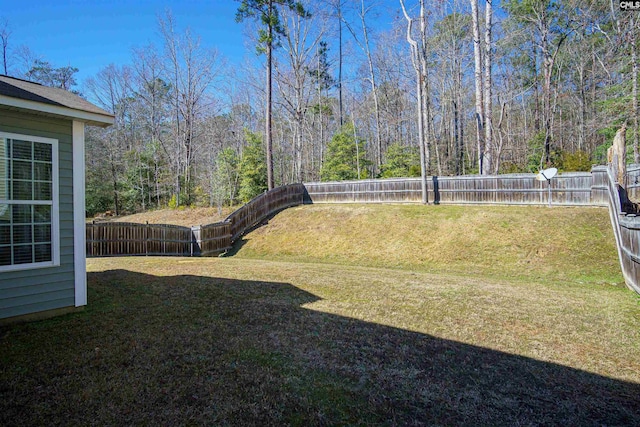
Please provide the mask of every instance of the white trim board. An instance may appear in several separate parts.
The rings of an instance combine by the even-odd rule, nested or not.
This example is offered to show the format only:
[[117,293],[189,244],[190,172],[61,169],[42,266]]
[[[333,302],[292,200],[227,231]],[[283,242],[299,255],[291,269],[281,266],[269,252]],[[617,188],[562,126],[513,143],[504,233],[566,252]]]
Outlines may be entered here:
[[84,122],[74,120],[72,126],[73,164],[73,211],[74,233],[74,265],[75,287],[75,307],[83,306],[87,304],[87,285],[86,262],[86,236],[85,213],[85,149],[84,138],[85,126]]

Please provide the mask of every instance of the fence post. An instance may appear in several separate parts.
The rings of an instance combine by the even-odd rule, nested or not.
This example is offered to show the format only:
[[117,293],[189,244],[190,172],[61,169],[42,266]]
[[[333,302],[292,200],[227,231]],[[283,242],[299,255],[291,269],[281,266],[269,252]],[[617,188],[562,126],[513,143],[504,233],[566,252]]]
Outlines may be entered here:
[[95,220],[93,220],[92,223],[92,245],[91,243],[92,249],[92,256],[96,256],[96,252],[97,252],[96,248],[95,231]]
[[192,240],[191,245],[191,255],[192,257],[196,256],[201,255],[203,251],[202,244],[202,235],[201,237],[202,229],[202,225],[196,226],[191,226],[191,236]]

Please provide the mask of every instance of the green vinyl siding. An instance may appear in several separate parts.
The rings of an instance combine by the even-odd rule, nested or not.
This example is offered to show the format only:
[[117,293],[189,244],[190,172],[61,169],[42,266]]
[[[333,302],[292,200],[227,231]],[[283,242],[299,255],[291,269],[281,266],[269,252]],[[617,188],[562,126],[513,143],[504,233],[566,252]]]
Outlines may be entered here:
[[57,139],[59,156],[59,176],[60,266],[4,272],[0,272],[0,319],[67,307],[75,306],[74,267],[73,212],[72,121],[28,114],[6,109],[0,106],[0,132],[11,133]]

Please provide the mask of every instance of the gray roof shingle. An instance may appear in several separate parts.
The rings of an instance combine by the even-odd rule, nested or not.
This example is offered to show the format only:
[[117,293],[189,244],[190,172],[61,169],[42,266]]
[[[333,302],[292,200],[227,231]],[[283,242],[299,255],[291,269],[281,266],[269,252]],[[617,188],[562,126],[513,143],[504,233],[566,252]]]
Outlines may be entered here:
[[100,115],[113,120],[113,115],[89,102],[77,95],[63,89],[44,86],[37,83],[27,81],[3,75],[0,75],[0,95],[30,101],[76,110],[82,112]]

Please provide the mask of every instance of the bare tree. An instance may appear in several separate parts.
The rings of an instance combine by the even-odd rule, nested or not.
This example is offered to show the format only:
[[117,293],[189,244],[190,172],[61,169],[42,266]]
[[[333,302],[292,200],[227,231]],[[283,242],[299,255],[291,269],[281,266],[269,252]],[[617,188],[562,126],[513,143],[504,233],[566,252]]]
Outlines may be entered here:
[[12,49],[13,56],[17,62],[17,66],[13,70],[13,75],[19,78],[27,78],[27,74],[36,64],[42,58],[32,51],[28,46],[24,45],[19,45],[16,49]]
[[474,51],[474,59],[475,69],[474,73],[475,79],[475,103],[476,109],[475,113],[476,129],[476,137],[479,173],[483,174],[486,169],[484,168],[485,142],[484,124],[485,124],[483,79],[482,68],[482,51],[480,35],[480,27],[478,7],[478,0],[471,0],[472,16],[473,39]]
[[344,0],[332,0],[332,6],[335,10],[335,17],[337,18],[338,26],[338,78],[337,82],[338,96],[338,100],[339,120],[340,128],[344,123],[343,98],[343,21],[343,6]]
[[382,138],[380,128],[380,112],[378,88],[369,33],[369,27],[367,23],[367,16],[375,6],[375,3],[365,7],[365,0],[361,0],[359,8],[357,12],[360,21],[362,32],[362,41],[358,36],[353,28],[345,18],[343,21],[351,33],[355,41],[366,56],[369,74],[367,79],[371,86],[371,93],[374,103],[375,123],[376,133],[375,131],[376,145],[376,166],[378,170],[382,164]]
[[9,74],[8,69],[8,51],[9,39],[12,33],[9,27],[8,21],[4,18],[0,18],[0,46],[2,50],[2,57],[4,74],[7,75]]
[[636,17],[632,16],[630,19],[629,43],[631,51],[632,77],[632,107],[634,136],[633,147],[634,163],[640,163],[640,158],[639,141],[640,137],[638,97],[638,66],[637,49],[638,27],[638,22]]
[[[485,117],[484,124],[485,130],[484,163],[482,173],[490,174],[491,173],[498,173],[497,169],[493,170],[493,156],[494,154],[492,117],[493,113],[492,104],[492,13],[492,0],[486,0],[485,13],[485,44],[484,67],[484,111]],[[500,163],[496,161],[495,164],[497,165]]]
[[426,180],[430,154],[425,139],[426,103],[425,82],[428,78],[427,68],[426,47],[424,44],[426,40],[425,36],[426,31],[425,0],[420,0],[420,13],[419,17],[420,25],[420,42],[416,41],[413,36],[413,29],[414,19],[410,17],[404,4],[404,0],[400,0],[401,7],[407,23],[407,30],[406,37],[411,49],[411,56],[413,65],[416,75],[416,83],[418,114],[418,134],[420,154],[421,178],[421,187],[422,203],[428,203],[427,186]]
[[303,169],[303,126],[313,88],[311,84],[311,75],[310,71],[313,67],[312,60],[323,33],[322,29],[312,32],[314,28],[310,22],[296,13],[292,13],[284,10],[283,15],[284,44],[283,49],[286,53],[288,69],[286,70],[279,66],[278,61],[274,62],[280,95],[284,107],[293,119],[294,176],[296,182],[302,182],[304,178]]
[[131,94],[130,71],[127,67],[120,67],[112,64],[102,69],[95,77],[88,79],[85,85],[90,96],[101,106],[115,115],[115,125],[103,131],[101,140],[104,148],[110,174],[111,188],[114,202],[115,214],[119,215],[122,211],[120,192],[121,183],[124,172],[124,154],[131,148],[126,145],[131,142],[125,137],[127,117],[129,105],[128,100]]
[[134,49],[134,57],[133,68],[135,81],[137,88],[137,97],[142,107],[142,114],[138,118],[150,139],[147,149],[150,153],[153,164],[153,185],[156,206],[160,207],[163,192],[161,179],[163,159],[171,158],[163,137],[169,113],[167,106],[169,99],[170,87],[163,72],[162,59],[153,46],[148,46],[142,49]]
[[[552,97],[553,91],[552,85],[555,79],[557,83],[557,76],[554,72],[558,55],[562,46],[573,31],[574,21],[562,17],[562,12],[567,10],[560,9],[552,0],[545,0],[529,2],[514,0],[509,0],[505,6],[511,17],[526,28],[534,36],[534,44],[540,51],[542,58],[543,84],[543,119],[545,136],[544,141],[544,158],[547,165],[551,162],[550,154],[551,148],[553,113]],[[565,5],[565,8],[570,8],[570,5]]]
[[184,182],[186,193],[187,203],[192,203],[192,168],[194,156],[194,143],[196,139],[196,121],[201,114],[207,100],[205,94],[219,71],[216,51],[201,48],[199,38],[195,36],[188,30],[181,36],[176,34],[172,16],[168,13],[166,18],[159,20],[160,29],[164,39],[166,60],[165,71],[169,81],[173,84],[173,103],[175,118],[175,129],[176,151],[180,160],[176,176],[176,194],[178,200],[183,189],[180,181]]

